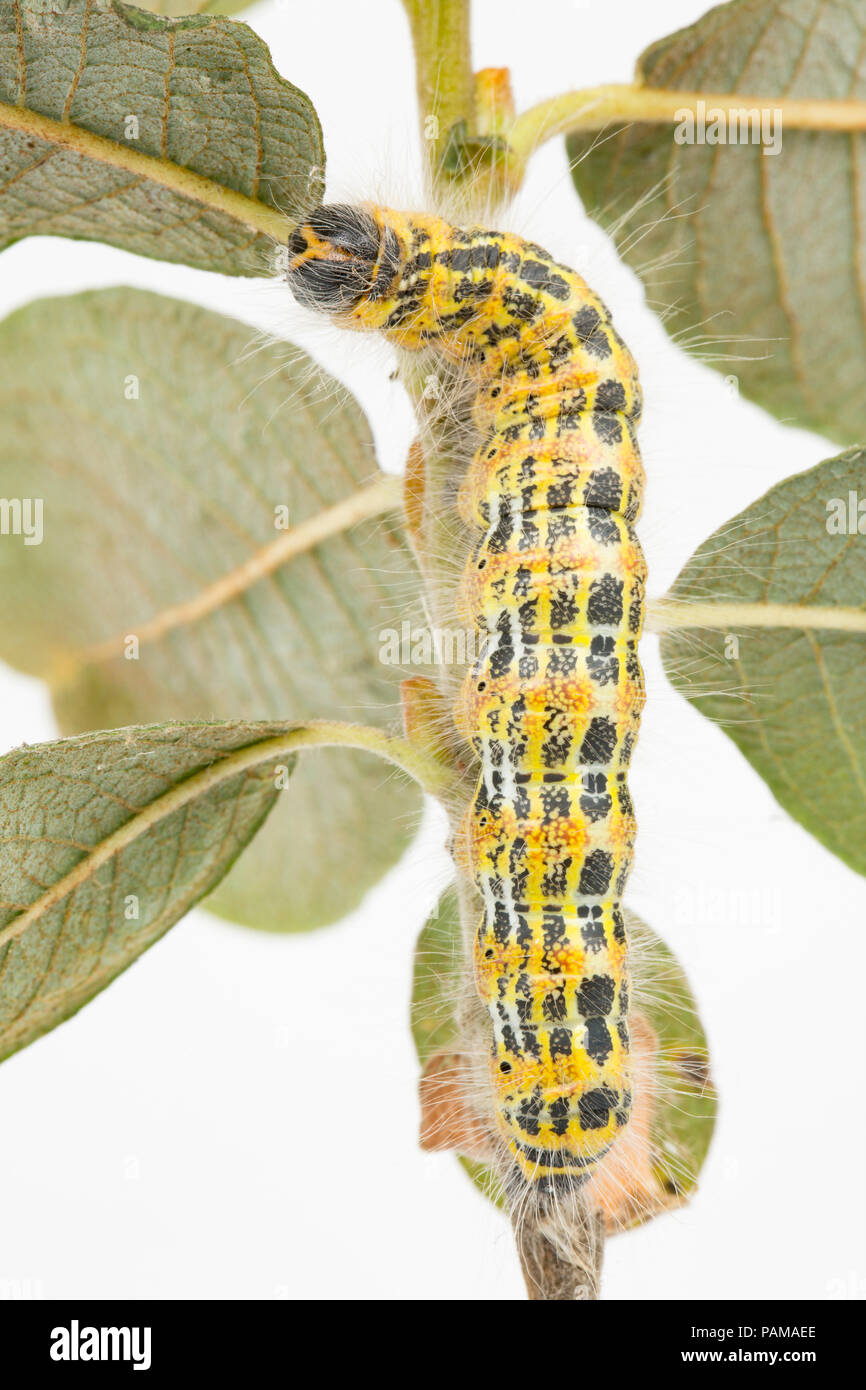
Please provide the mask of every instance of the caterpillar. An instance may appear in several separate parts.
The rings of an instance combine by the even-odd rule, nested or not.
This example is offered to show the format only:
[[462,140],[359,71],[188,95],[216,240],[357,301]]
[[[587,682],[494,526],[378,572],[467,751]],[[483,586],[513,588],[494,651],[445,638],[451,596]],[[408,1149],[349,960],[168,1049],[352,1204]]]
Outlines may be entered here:
[[644,613],[646,566],[634,526],[642,507],[644,475],[636,437],[642,399],[634,360],[612,325],[607,309],[581,278],[532,242],[479,227],[461,229],[433,216],[397,213],[383,207],[318,207],[290,239],[288,281],[299,302],[335,316],[343,326],[380,333],[402,349],[431,351],[457,366],[469,385],[476,447],[459,488],[458,512],[475,539],[459,587],[459,607],[481,636],[480,654],[461,683],[453,721],[477,753],[481,772],[458,839],[484,908],[474,941],[474,984],[492,1024],[489,1076],[512,1201],[529,1192],[542,1201],[578,1188],[591,1177],[629,1119],[634,1085],[630,1058],[628,944],[621,900],[632,861],[636,824],[626,779],[645,699],[637,649]]

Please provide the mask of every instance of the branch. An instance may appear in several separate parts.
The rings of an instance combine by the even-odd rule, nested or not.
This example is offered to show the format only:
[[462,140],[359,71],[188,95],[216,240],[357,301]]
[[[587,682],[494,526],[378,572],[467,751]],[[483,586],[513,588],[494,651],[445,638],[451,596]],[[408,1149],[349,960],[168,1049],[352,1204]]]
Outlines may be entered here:
[[660,633],[671,629],[708,628],[731,630],[745,627],[819,629],[866,633],[866,609],[797,604],[730,602],[692,602],[684,600],[662,599],[648,603],[646,630]]
[[[272,745],[263,762],[283,751],[290,753],[306,749],[341,746],[375,754],[390,762],[415,780],[425,792],[440,799],[451,793],[457,775],[452,766],[409,740],[396,735],[390,735],[375,727],[338,721],[316,720],[299,725],[289,734],[269,741]],[[267,752],[264,742],[259,748]]]
[[[433,179],[437,178],[450,129],[463,120],[471,130],[474,123],[474,82],[471,59],[470,28],[470,0],[404,0],[411,30],[416,63],[416,81],[422,137],[429,150],[429,165]],[[425,127],[429,117],[436,118],[432,138]]]
[[609,84],[566,93],[540,103],[518,116],[508,135],[510,150],[510,182],[519,184],[528,158],[541,144],[560,135],[579,130],[598,130],[613,122],[672,124],[682,119],[682,111],[695,107],[699,101],[728,115],[747,109],[771,109],[779,114],[781,128],[846,132],[866,130],[866,100],[796,99],[765,94],[695,92],[661,89],[629,84]]
[[[564,1224],[555,1216],[546,1222],[527,1215],[518,1223],[514,1221],[515,1238],[522,1271],[530,1301],[593,1301],[599,1298],[605,1239],[605,1225],[602,1213],[590,1209],[579,1194],[574,1194],[567,1204],[569,1218]],[[560,1228],[547,1233],[545,1225]],[[570,1258],[565,1256],[565,1248],[569,1249]]]

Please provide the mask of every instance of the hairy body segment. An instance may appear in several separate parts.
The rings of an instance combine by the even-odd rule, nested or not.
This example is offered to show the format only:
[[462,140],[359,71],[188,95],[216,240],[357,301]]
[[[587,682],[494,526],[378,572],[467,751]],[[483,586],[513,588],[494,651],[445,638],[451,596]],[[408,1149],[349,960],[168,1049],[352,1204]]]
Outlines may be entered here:
[[330,314],[343,326],[380,333],[404,350],[433,352],[457,365],[470,390],[474,446],[459,489],[458,510],[474,536],[459,588],[460,617],[478,631],[480,655],[464,677],[453,720],[475,751],[481,771],[457,844],[484,904],[474,939],[474,984],[491,1022],[489,1073],[496,1127],[507,1154],[512,1195],[558,1196],[585,1183],[629,1119],[634,1084],[630,1057],[628,943],[621,901],[632,862],[636,826],[626,780],[645,696],[637,650],[645,606],[646,564],[634,528],[642,506],[644,476],[636,435],[642,404],[636,368],[604,305],[580,277],[530,241],[477,227],[461,229],[433,216],[337,205],[318,208],[290,239],[289,284],[299,301]]

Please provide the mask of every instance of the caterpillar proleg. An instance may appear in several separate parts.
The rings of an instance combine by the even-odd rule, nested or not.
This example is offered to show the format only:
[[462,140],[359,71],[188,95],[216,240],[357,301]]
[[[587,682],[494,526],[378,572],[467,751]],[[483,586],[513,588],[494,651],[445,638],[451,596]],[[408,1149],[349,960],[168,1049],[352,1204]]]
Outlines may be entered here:
[[541,1201],[574,1191],[590,1177],[629,1119],[634,1085],[630,1060],[628,946],[621,901],[633,854],[635,820],[626,780],[645,696],[637,649],[644,614],[645,562],[633,525],[640,514],[644,477],[635,435],[642,404],[635,363],[611,324],[606,307],[578,275],[529,241],[480,228],[460,229],[435,217],[334,205],[317,209],[290,241],[289,283],[299,301],[330,313],[347,326],[381,333],[404,350],[431,350],[457,365],[469,384],[477,447],[460,486],[458,510],[475,535],[458,594],[462,613],[482,637],[480,652],[460,688],[453,720],[478,754],[480,774],[458,844],[484,905],[474,944],[474,980],[493,1027],[489,1064],[497,1128],[508,1155],[507,1181],[513,1204],[528,1192]]

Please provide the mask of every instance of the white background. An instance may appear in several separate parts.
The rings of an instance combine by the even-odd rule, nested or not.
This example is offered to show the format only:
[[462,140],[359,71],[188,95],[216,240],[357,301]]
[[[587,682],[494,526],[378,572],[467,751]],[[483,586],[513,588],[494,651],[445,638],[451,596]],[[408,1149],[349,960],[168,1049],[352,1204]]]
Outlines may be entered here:
[[[417,1148],[416,1064],[406,1022],[413,941],[447,874],[442,821],[431,807],[410,857],[342,924],[304,938],[263,936],[195,912],[80,1015],[0,1069],[0,1293],[52,1297],[522,1298],[523,1292],[507,1226],[465,1179],[451,1155],[422,1155]],[[866,884],[791,822],[727,738],[670,691],[650,637],[643,645],[650,696],[633,783],[641,831],[629,902],[668,940],[689,972],[709,1032],[722,1115],[699,1195],[689,1208],[609,1244],[606,1298],[862,1297],[864,1290],[863,966]],[[721,377],[674,348],[574,196],[559,141],[538,155],[511,225],[578,267],[603,295],[640,364],[648,407],[642,439],[650,485],[642,531],[657,595],[704,536],[776,482],[837,452],[820,439],[779,425],[725,389]],[[259,4],[243,15],[271,46],[277,68],[310,94],[322,118],[329,161],[328,197],[412,201],[419,183],[413,72],[407,27],[397,0],[331,0],[328,6],[292,2]],[[381,363],[331,334],[311,336],[279,286],[226,279],[133,257],[104,246],[42,239],[17,244],[0,259],[0,312],[35,298],[119,283],[147,287],[203,304],[299,340],[353,387],[372,417],[384,467],[399,469],[412,433],[409,409]],[[570,87],[628,79],[646,43],[700,16],[703,0],[580,2],[476,0],[475,65],[511,65],[519,108]],[[55,726],[41,685],[0,669],[1,749],[53,736]],[[325,1098],[341,1112],[339,1128],[317,1124]]]

